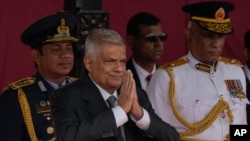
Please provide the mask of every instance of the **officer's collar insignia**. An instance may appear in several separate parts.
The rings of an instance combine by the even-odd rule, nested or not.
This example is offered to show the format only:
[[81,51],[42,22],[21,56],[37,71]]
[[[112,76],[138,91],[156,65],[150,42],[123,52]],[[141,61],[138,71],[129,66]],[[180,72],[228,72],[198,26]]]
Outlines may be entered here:
[[47,90],[43,82],[42,81],[38,81],[38,83],[37,83],[41,91],[43,92],[47,91]]
[[78,80],[78,78],[70,76],[67,76],[67,78],[70,83],[74,81]]
[[235,98],[239,98],[241,100],[245,98],[246,98],[246,96],[244,92],[243,93],[243,88],[240,80],[225,80],[225,85],[226,83],[227,88],[231,95]]
[[215,72],[216,72],[216,71],[218,67],[218,61],[216,61],[213,66],[212,68],[212,66],[200,63],[199,63],[195,65],[196,69],[210,73]]

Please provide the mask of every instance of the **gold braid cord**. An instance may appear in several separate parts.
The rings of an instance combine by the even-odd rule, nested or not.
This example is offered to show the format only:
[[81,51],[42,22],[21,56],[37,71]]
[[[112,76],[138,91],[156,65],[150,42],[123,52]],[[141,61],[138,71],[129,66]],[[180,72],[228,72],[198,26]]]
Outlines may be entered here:
[[205,118],[198,122],[191,124],[181,116],[177,109],[175,105],[174,99],[175,89],[175,84],[173,76],[173,70],[170,68],[164,68],[167,72],[170,77],[170,84],[169,95],[170,105],[174,114],[179,121],[188,128],[188,130],[184,132],[180,132],[181,139],[182,138],[184,138],[186,136],[190,136],[198,134],[204,131],[211,126],[211,125],[216,119],[219,115],[219,114],[225,110],[227,110],[227,114],[229,118],[229,123],[230,125],[233,121],[233,115],[231,110],[229,107],[228,103],[222,99],[217,102],[219,103],[216,104]]
[[[32,120],[32,118],[29,105],[28,101],[24,92],[20,87],[18,90],[18,96],[19,102],[22,112],[24,118],[25,124],[27,128],[29,136],[31,140],[32,141],[39,141],[36,136],[34,126]],[[51,138],[53,139],[47,140],[50,141],[55,141],[55,137]]]

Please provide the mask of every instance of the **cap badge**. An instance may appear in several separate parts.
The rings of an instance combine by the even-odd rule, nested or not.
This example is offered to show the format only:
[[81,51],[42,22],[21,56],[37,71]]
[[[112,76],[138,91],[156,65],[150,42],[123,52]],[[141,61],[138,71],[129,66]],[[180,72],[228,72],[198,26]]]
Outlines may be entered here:
[[60,34],[64,34],[69,33],[69,27],[67,26],[64,18],[61,18],[60,23],[60,24],[57,28],[57,32]]
[[218,21],[222,21],[225,17],[225,12],[223,8],[219,8],[215,13],[215,19]]
[[70,36],[70,29],[68,25],[66,23],[65,19],[63,18],[60,19],[60,24],[57,28],[57,32],[59,33],[52,36],[47,36],[48,39],[44,41],[47,42],[51,42],[66,41],[70,41],[74,42],[79,40],[78,39],[72,36]]

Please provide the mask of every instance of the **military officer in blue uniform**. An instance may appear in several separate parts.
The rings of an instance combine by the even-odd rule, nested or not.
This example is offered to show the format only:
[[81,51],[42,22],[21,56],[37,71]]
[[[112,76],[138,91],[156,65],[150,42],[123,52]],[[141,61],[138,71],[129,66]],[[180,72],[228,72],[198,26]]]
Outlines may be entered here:
[[180,134],[182,140],[189,141],[218,141],[229,140],[229,125],[234,124],[247,124],[246,119],[246,104],[250,102],[246,99],[246,82],[244,73],[242,67],[243,66],[238,60],[227,58],[221,56],[224,46],[226,35],[233,33],[233,27],[230,21],[229,12],[234,9],[234,4],[227,2],[220,2],[214,1],[212,2],[203,2],[191,4],[183,6],[182,10],[190,14],[190,18],[186,32],[186,38],[189,51],[186,55],[177,60],[161,66],[154,74],[148,86],[147,92],[153,107],[158,115],[165,121],[175,127]]
[[50,97],[54,90],[77,79],[73,77],[67,76],[73,68],[74,60],[74,56],[73,49],[74,43],[78,41],[78,39],[72,35],[76,24],[76,17],[72,14],[64,12],[60,12],[42,18],[31,24],[21,35],[21,41],[25,44],[31,47],[32,58],[37,69],[37,71],[34,76],[27,77],[9,84],[2,92],[0,96],[0,110],[1,114],[0,119],[0,141],[36,141],[40,140],[47,141],[55,141],[54,130],[52,123],[50,105]]

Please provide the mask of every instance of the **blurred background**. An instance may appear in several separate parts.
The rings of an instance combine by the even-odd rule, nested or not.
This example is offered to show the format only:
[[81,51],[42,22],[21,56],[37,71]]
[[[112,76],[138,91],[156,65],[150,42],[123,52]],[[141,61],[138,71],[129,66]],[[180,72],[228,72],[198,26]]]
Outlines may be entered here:
[[[184,55],[187,50],[185,40],[185,30],[188,19],[188,14],[182,12],[181,8],[183,5],[204,0],[93,0],[89,3],[92,0],[43,0],[39,1],[35,0],[27,0],[23,1],[17,0],[7,1],[1,0],[0,3],[0,78],[0,91],[9,83],[34,74],[35,72],[35,67],[32,61],[30,51],[30,47],[21,43],[20,38],[21,33],[29,24],[42,17],[59,11],[66,10],[75,13],[79,18],[79,20],[88,18],[89,15],[93,17],[98,14],[104,17],[103,21],[105,27],[118,31],[126,42],[126,25],[129,18],[136,13],[143,11],[149,12],[159,17],[164,28],[164,29],[168,34],[168,38],[165,44],[165,54],[158,64],[163,64],[167,62],[172,61]],[[227,38],[223,54],[223,56],[239,59],[244,65],[245,61],[243,54],[244,40],[244,34],[247,29],[250,29],[250,0],[226,0],[235,4],[235,10],[230,13],[231,20],[234,27],[234,33]],[[78,76],[79,72],[77,69],[81,67],[81,48],[85,48],[80,44],[76,57],[75,70],[71,73]],[[83,32],[84,28],[83,26],[78,26],[78,36],[84,40]],[[129,45],[127,48],[129,57],[131,53]],[[83,24],[81,21],[79,24]]]

